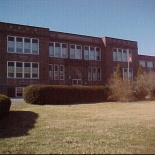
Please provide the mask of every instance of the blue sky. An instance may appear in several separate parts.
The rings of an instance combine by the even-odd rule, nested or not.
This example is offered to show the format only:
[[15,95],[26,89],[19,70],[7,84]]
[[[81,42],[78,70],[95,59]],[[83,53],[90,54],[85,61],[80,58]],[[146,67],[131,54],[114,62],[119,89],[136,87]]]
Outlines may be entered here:
[[71,33],[91,36],[102,37],[106,36],[123,39],[137,41],[138,43],[138,50],[139,54],[155,56],[155,0],[0,0],[0,22],[6,22],[27,25],[41,27],[45,27],[51,29],[49,30]]

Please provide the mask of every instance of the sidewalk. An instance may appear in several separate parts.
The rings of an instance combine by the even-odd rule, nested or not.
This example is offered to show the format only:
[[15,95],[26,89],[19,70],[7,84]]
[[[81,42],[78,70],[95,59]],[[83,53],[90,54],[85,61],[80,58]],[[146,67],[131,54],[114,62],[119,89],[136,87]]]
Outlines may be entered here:
[[9,98],[11,99],[11,103],[14,104],[19,104],[24,103],[26,102],[22,99],[24,98]]

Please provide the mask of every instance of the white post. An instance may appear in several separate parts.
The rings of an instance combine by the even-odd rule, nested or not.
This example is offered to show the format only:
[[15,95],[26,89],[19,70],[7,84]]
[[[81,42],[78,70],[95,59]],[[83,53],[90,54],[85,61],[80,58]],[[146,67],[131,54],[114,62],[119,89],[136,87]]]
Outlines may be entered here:
[[128,51],[128,55],[127,59],[128,63],[128,81],[129,79],[129,49],[126,51]]

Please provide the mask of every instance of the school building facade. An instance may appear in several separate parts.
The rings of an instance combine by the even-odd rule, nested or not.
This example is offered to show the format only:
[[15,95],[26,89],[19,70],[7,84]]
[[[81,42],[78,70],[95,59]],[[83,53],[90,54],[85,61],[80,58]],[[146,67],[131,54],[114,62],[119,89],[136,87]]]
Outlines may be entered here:
[[0,22],[0,93],[5,94],[11,97],[21,97],[23,93],[23,89],[27,86],[33,84],[65,85],[74,86],[81,85],[85,86],[102,85],[106,84],[110,76],[114,74],[116,70],[117,65],[120,64],[123,70],[123,77],[128,76],[128,55],[133,59],[129,64],[129,77],[132,81],[136,76],[139,66],[142,65],[146,71],[153,71],[155,68],[155,57],[150,56],[138,55],[138,46],[136,41],[127,40],[115,38],[107,37],[102,37],[104,38],[89,36],[52,31],[48,28],[37,27],[8,23]]

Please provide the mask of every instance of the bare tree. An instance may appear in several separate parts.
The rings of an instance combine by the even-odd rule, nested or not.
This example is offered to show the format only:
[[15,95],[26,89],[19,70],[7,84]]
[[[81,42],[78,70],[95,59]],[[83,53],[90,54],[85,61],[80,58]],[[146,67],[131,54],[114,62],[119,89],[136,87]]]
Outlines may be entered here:
[[133,89],[133,84],[132,82],[127,79],[129,78],[121,79],[121,78],[119,79],[114,77],[109,80],[109,84],[110,92],[109,97],[110,101],[111,99],[115,101],[119,101],[123,102],[128,101],[132,101],[134,100]]
[[136,87],[136,91],[139,92],[144,92],[144,94],[146,94],[149,98],[153,98],[153,93],[155,89],[155,73],[153,72],[148,73],[144,72],[144,73],[140,75],[136,78],[136,83],[135,81]]

